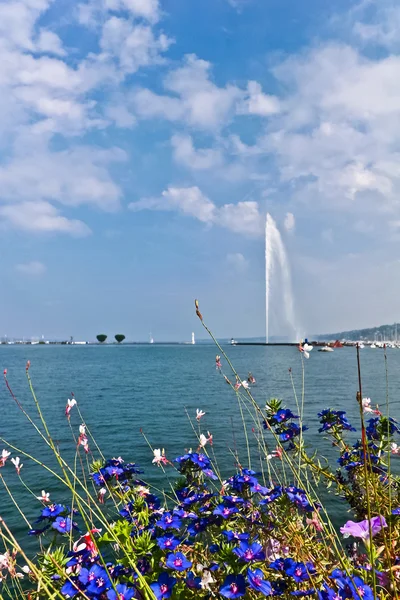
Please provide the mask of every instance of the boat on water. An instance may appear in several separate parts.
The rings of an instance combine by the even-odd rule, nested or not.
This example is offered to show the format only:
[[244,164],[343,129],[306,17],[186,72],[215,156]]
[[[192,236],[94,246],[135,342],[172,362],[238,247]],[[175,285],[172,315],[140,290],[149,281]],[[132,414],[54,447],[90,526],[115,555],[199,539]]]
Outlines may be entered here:
[[322,352],[332,352],[335,350],[329,346],[325,346],[321,348],[317,351]]
[[370,346],[370,348],[375,349],[376,347],[376,346],[373,342]]
[[237,345],[237,341],[233,338],[231,338],[230,344],[233,345]]

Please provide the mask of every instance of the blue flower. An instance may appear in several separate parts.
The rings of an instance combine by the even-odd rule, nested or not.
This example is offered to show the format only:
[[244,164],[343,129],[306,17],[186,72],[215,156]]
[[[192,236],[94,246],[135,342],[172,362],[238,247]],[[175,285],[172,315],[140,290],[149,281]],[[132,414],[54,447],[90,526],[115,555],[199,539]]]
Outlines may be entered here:
[[216,515],[223,517],[224,519],[228,519],[231,515],[239,512],[237,508],[235,507],[228,507],[223,504],[220,504],[214,509],[213,514]]
[[72,526],[72,522],[70,518],[68,517],[57,517],[55,521],[55,522],[52,523],[52,527],[58,531],[60,533],[69,533],[71,530]]
[[279,409],[271,418],[278,423],[281,423],[293,418],[295,419],[299,418],[299,416],[292,413],[293,412],[289,409]]
[[246,562],[250,562],[254,560],[262,560],[264,557],[264,555],[261,544],[255,542],[251,544],[245,541],[242,541],[239,546],[232,551],[240,558]]
[[191,589],[201,589],[201,579],[200,577],[196,577],[194,573],[191,571],[189,571],[185,580],[187,586]]
[[364,600],[374,600],[374,595],[372,590],[369,585],[364,584],[363,580],[359,576],[355,576],[352,578],[347,578],[347,583],[351,590],[354,599],[362,598]]
[[285,565],[285,571],[287,575],[292,577],[297,583],[308,580],[311,574],[315,574],[315,569],[313,565],[309,561],[306,565],[301,562],[294,562],[287,568]]
[[264,579],[264,574],[260,569],[256,569],[252,571],[248,568],[247,575],[248,582],[251,588],[257,591],[262,593],[265,597],[273,594],[272,587],[270,583]]
[[400,507],[397,508],[392,510],[392,514],[395,515],[400,515]]
[[249,534],[247,533],[239,533],[232,531],[225,530],[221,532],[223,533],[222,534],[226,536],[228,542],[230,542],[234,540],[242,541],[243,540],[247,541],[249,538]]
[[228,575],[220,588],[219,593],[230,600],[238,598],[244,595],[246,591],[246,583],[243,575]]
[[60,590],[62,595],[66,596],[69,598],[73,598],[81,589],[81,585],[77,578],[70,578],[72,579],[65,582],[65,583]]
[[167,534],[164,536],[160,537],[156,539],[158,545],[161,550],[175,550],[175,549],[180,543],[180,541],[171,534]]
[[165,512],[162,516],[156,523],[157,526],[165,530],[171,528],[178,529],[180,528],[182,523],[180,519],[176,516],[171,514],[170,512]]
[[135,593],[135,588],[129,587],[125,584],[117,584],[116,587],[116,591],[110,589],[107,593],[108,600],[131,600]]
[[172,554],[174,553],[169,554],[166,561],[166,566],[171,569],[177,570],[178,571],[182,571],[186,570],[192,566],[192,562],[187,559],[183,553],[179,552]]
[[312,589],[304,590],[298,590],[290,592],[291,595],[293,596],[300,597],[304,597],[309,596],[315,594],[315,589],[311,588]]
[[52,504],[48,506],[47,506],[43,509],[41,514],[42,516],[47,518],[56,517],[67,510],[66,509],[65,507],[59,504]]
[[173,588],[176,582],[175,578],[169,576],[168,573],[164,572],[159,575],[157,582],[150,583],[150,586],[156,596],[157,600],[163,600],[170,597],[172,592],[172,588]]
[[79,575],[79,581],[87,586],[85,592],[87,594],[92,594],[99,595],[106,591],[111,585],[111,583],[106,570],[98,565],[94,564],[90,569],[82,568]]

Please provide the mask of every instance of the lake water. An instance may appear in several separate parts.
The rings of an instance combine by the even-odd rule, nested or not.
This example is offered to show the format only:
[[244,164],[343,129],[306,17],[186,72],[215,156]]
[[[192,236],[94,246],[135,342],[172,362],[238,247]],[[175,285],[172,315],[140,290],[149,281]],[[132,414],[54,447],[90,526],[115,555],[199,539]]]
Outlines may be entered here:
[[[211,343],[183,346],[140,345],[80,346],[0,346],[0,367],[7,368],[9,382],[24,407],[34,413],[34,407],[25,376],[25,361],[31,360],[31,374],[39,400],[53,437],[66,457],[73,458],[75,449],[64,413],[67,398],[74,392],[86,422],[106,457],[118,456],[141,465],[146,470],[143,478],[156,485],[163,486],[162,472],[151,464],[152,453],[141,433],[141,428],[154,448],[164,448],[170,460],[190,447],[196,448],[197,442],[185,410],[194,418],[197,407],[207,412],[201,423],[203,432],[210,430],[214,437],[215,452],[224,476],[234,472],[234,461],[229,450],[237,447],[244,465],[246,460],[243,432],[236,396],[215,368],[216,349]],[[309,360],[305,361],[305,422],[311,429],[305,434],[311,448],[317,445],[327,455],[332,457],[332,448],[317,432],[318,426],[317,411],[329,407],[346,410],[350,420],[357,428],[358,412],[356,393],[358,387],[355,348],[342,348],[330,353],[319,353],[314,349]],[[283,398],[288,406],[296,409],[288,369],[292,369],[297,391],[301,394],[302,371],[300,354],[295,347],[277,347],[225,346],[226,351],[243,379],[251,370],[258,383],[251,389],[260,407],[271,397]],[[37,434],[23,416],[2,383],[0,394],[1,409],[0,436],[42,460],[54,464]],[[364,394],[383,407],[386,401],[385,365],[383,350],[367,348],[361,351],[363,387]],[[22,476],[38,496],[43,488],[49,491],[54,501],[67,501],[65,494],[48,474],[25,458]],[[400,387],[400,350],[388,349],[389,395],[392,417],[400,417],[398,394]],[[32,520],[39,514],[40,506],[19,484],[9,461],[2,473]],[[26,535],[26,527],[12,505],[4,489],[0,487],[0,515],[8,520],[20,537]],[[80,422],[75,408],[70,420],[77,434]],[[223,359],[224,371],[231,375]]]

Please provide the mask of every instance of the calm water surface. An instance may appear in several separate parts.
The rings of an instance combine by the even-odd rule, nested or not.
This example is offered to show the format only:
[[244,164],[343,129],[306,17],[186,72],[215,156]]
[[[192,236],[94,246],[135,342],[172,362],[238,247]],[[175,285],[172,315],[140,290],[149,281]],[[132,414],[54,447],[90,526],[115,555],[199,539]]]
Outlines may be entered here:
[[[145,467],[144,479],[159,487],[165,483],[160,470],[151,464],[152,453],[141,433],[142,428],[153,447],[165,448],[167,456],[171,459],[191,447],[196,448],[197,442],[186,413],[194,417],[197,407],[207,412],[202,421],[202,431],[210,430],[214,437],[215,452],[224,476],[234,472],[234,462],[229,449],[237,448],[245,465],[246,457],[242,425],[235,395],[215,368],[216,348],[212,345],[181,346],[0,346],[0,367],[8,369],[8,378],[14,392],[25,408],[34,414],[34,407],[25,376],[25,361],[31,360],[31,374],[39,400],[53,436],[65,456],[73,459],[75,449],[64,413],[67,398],[74,392],[85,420],[105,455],[109,457],[120,455]],[[317,432],[318,426],[317,411],[329,407],[346,410],[350,421],[357,425],[358,408],[355,399],[357,387],[356,350],[344,347],[332,353],[319,353],[314,349],[309,360],[305,362],[305,422],[310,427],[306,437],[311,448],[317,446],[328,456],[333,457],[332,449]],[[245,378],[251,369],[258,383],[251,389],[261,407],[271,397],[283,398],[289,407],[295,408],[294,394],[287,369],[292,368],[297,392],[301,397],[302,381],[301,357],[295,347],[234,347],[227,346],[226,350],[241,376]],[[50,465],[55,464],[37,434],[18,409],[3,384],[0,389],[1,414],[0,436]],[[373,402],[384,406],[386,401],[386,379],[383,350],[367,348],[361,351],[364,396],[370,396]],[[69,501],[65,493],[46,472],[25,458],[22,474],[27,484],[39,495],[42,489],[49,491],[54,501]],[[400,385],[400,350],[388,349],[389,397],[391,415],[400,418],[398,396]],[[40,506],[18,482],[11,463],[2,472],[32,521],[39,514]],[[27,528],[10,502],[4,488],[0,487],[0,513],[21,536],[25,536]],[[77,433],[80,421],[74,408],[70,422]]]

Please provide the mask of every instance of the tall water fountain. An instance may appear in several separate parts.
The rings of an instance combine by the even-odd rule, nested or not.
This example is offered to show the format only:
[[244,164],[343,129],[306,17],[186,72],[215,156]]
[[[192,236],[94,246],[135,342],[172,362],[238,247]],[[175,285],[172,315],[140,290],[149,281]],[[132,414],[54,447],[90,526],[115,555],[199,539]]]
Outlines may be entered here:
[[273,274],[279,267],[279,273],[281,281],[282,304],[285,318],[287,323],[292,330],[291,334],[296,337],[296,332],[293,301],[290,267],[286,251],[279,231],[274,220],[268,212],[266,216],[265,237],[265,252],[266,274],[266,343],[269,343],[269,318],[271,295],[271,279]]

